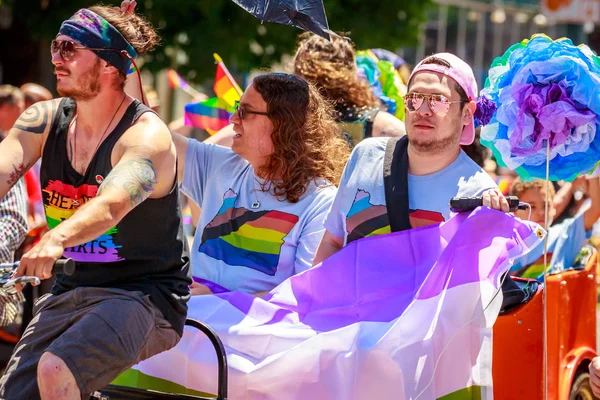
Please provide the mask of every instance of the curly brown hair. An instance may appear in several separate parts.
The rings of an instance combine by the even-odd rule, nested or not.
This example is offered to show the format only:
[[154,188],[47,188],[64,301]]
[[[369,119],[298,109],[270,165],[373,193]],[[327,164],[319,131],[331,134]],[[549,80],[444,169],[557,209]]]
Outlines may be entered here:
[[268,117],[272,121],[274,128],[271,138],[273,143],[274,151],[257,173],[271,182],[273,194],[295,204],[306,191],[311,180],[320,185],[317,179],[326,179],[332,184],[338,185],[346,160],[349,156],[350,148],[341,131],[332,116],[332,107],[319,93],[316,87],[297,75],[277,73],[268,73],[254,78],[252,85],[267,104]]
[[318,87],[323,95],[337,106],[371,107],[379,105],[379,100],[372,91],[368,82],[360,79],[357,69],[355,48],[347,38],[331,34],[331,42],[317,35],[306,33],[299,36],[298,47],[294,61],[294,73],[304,78]]
[[[138,56],[142,55],[151,51],[160,43],[160,38],[156,31],[148,20],[139,14],[122,14],[120,7],[112,6],[97,5],[87,8],[91,11],[101,16],[117,29],[135,50]],[[115,84],[118,87],[123,88],[127,77],[121,72]]]
[[[512,183],[510,190],[510,195],[519,197],[528,190],[532,189],[536,189],[540,191],[546,191],[546,184],[545,180],[535,178],[533,181],[526,182],[517,177]],[[551,200],[554,197],[556,192],[552,183],[550,183],[548,192],[548,195]]]

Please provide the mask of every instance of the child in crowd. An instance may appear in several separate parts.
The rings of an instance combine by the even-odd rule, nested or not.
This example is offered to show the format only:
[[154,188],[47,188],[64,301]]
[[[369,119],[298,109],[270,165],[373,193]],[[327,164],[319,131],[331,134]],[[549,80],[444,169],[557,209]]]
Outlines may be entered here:
[[[552,221],[556,214],[556,209],[553,200],[555,193],[554,187],[551,183],[548,188],[548,226],[548,250],[549,270],[558,271],[568,268],[573,264],[578,254],[588,237],[591,230],[600,217],[600,178],[594,177],[586,180],[585,184],[590,201],[589,207],[583,209],[573,218],[565,219],[562,223],[552,226]],[[545,220],[546,190],[546,182],[540,179],[536,179],[530,182],[524,182],[517,178],[513,183],[509,194],[519,197],[520,201],[530,204],[532,210],[519,210],[514,214],[519,218],[532,221],[544,226]],[[540,245],[524,256],[516,261],[511,270],[512,275],[530,278],[539,278],[543,275],[544,261],[543,256],[544,246],[541,242]]]

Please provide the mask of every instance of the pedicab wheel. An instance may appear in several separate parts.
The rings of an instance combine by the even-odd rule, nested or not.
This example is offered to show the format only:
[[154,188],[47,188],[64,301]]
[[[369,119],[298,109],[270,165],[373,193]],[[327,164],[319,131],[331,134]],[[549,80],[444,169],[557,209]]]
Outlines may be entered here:
[[572,385],[569,400],[599,400],[594,395],[589,381],[590,377],[589,373],[583,372],[578,374]]

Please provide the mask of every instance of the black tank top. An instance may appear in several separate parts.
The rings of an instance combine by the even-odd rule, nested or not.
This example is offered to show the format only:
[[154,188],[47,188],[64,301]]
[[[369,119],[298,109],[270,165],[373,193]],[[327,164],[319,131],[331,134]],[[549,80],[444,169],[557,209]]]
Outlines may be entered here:
[[[160,199],[147,199],[126,215],[118,224],[96,239],[82,245],[65,249],[64,255],[77,261],[76,273],[71,276],[57,275],[52,292],[57,295],[78,287],[86,286],[115,288],[146,293],[181,336],[187,312],[190,278],[188,245],[182,229],[178,187],[175,181],[171,192]],[[43,151],[41,170],[41,184],[47,221],[50,229],[67,219],[85,202],[95,197],[99,186],[112,169],[111,156],[114,145],[123,134],[144,112],[153,112],[137,100],[132,103],[116,127],[99,147],[83,177],[72,167],[67,154],[67,131],[76,109],[74,100],[66,98],[61,101]]]

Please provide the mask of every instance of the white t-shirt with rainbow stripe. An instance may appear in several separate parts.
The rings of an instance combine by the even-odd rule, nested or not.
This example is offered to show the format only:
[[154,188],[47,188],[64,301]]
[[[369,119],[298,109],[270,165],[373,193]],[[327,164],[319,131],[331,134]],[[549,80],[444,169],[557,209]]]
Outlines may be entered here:
[[[390,233],[390,228],[385,197],[383,166],[386,146],[389,138],[380,137],[365,139],[355,147],[346,165],[335,200],[325,223],[326,229],[333,235],[344,240],[345,244],[364,237]],[[408,175],[410,223],[413,229],[449,220],[450,214],[449,200],[454,197],[469,197],[480,196],[484,191],[497,187],[493,179],[461,150],[459,156],[447,167],[433,174],[421,176]]]
[[270,193],[261,191],[261,180],[257,177],[251,165],[228,148],[190,140],[188,147],[181,190],[200,206],[202,211],[190,253],[193,276],[211,281],[228,289],[251,293],[270,290],[289,277],[310,268],[317,249],[324,232],[324,220],[335,196],[336,188],[324,181],[318,186],[312,181],[299,202],[293,204],[277,198]]

